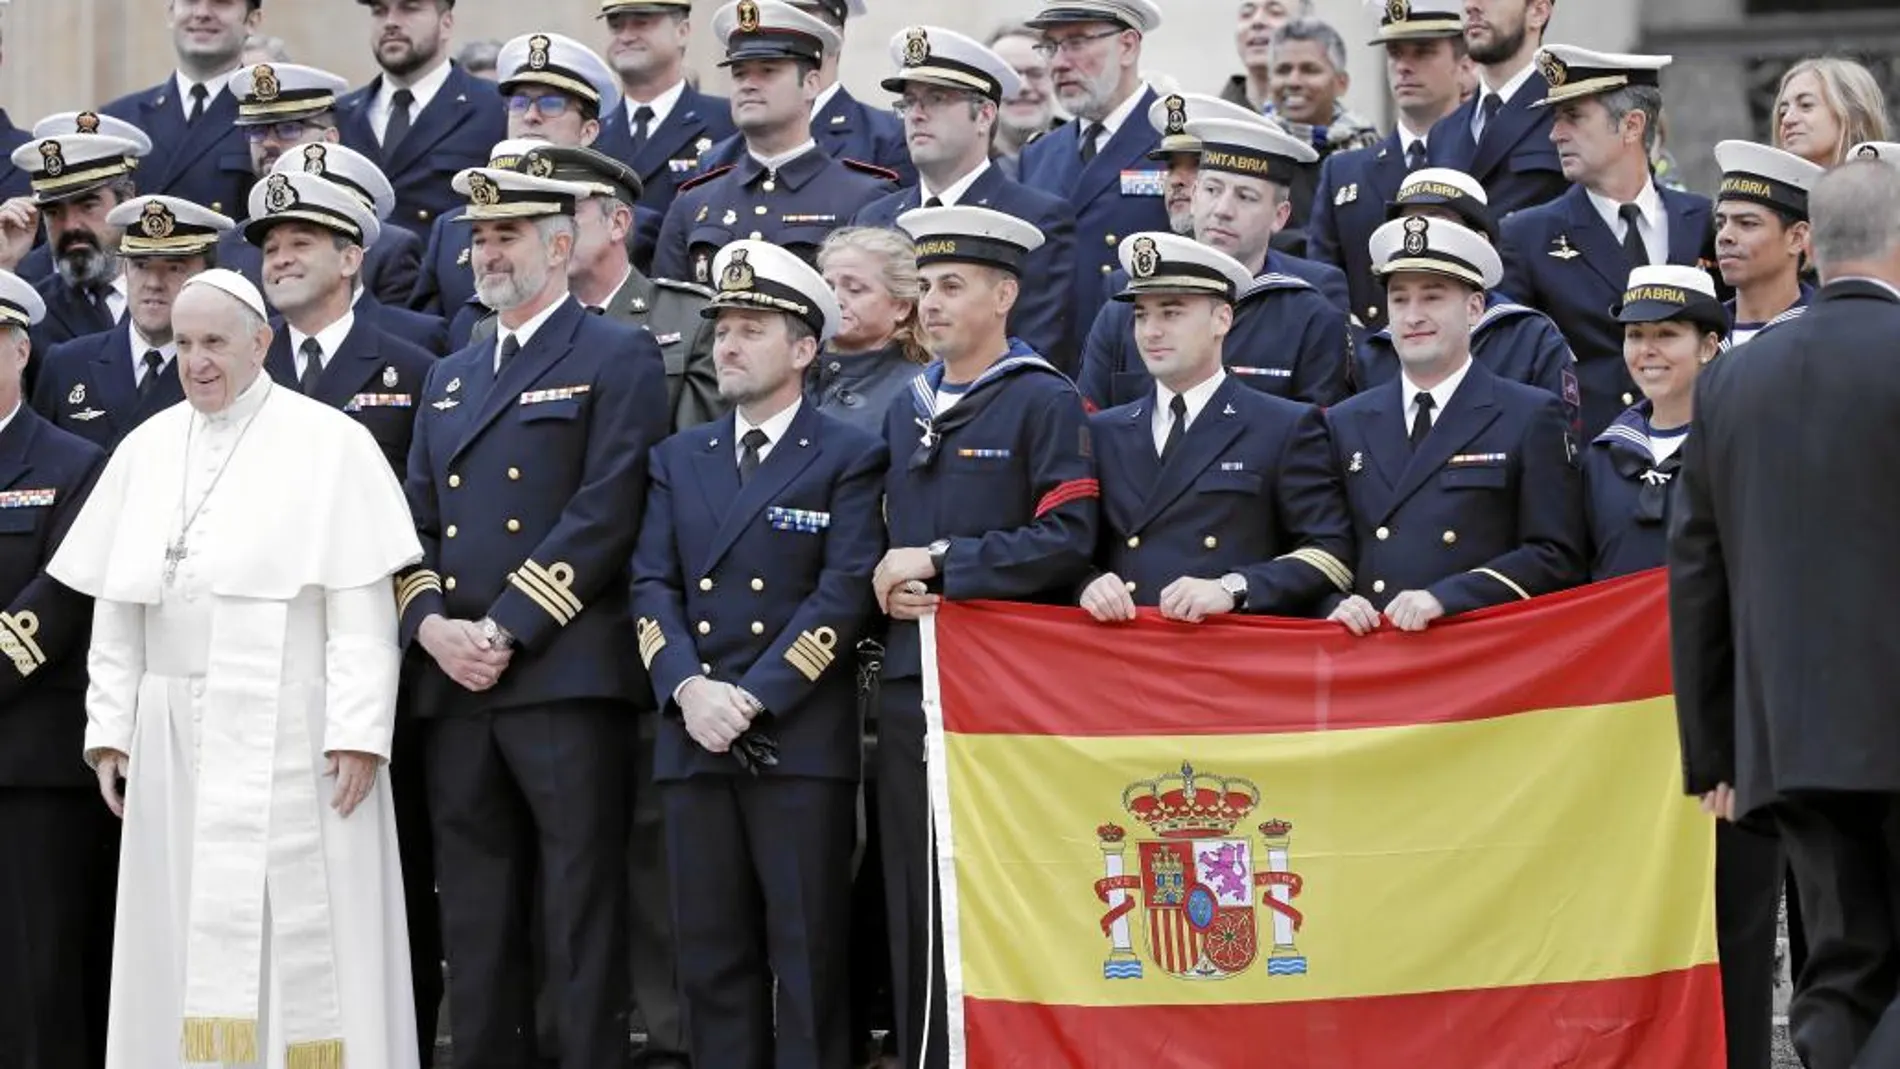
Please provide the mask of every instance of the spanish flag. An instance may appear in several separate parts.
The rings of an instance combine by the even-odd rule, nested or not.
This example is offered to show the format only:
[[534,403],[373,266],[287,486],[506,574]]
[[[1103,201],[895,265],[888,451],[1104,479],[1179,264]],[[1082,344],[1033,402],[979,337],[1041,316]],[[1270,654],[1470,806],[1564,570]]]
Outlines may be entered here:
[[1461,617],[1415,635],[1386,631],[1361,639],[1323,622],[1224,618],[1193,627],[1145,615],[1131,625],[1096,625],[1072,609],[946,603],[926,632],[926,702],[948,979],[951,1065],[993,1069],[1721,1069],[1725,1062],[1713,916],[1713,825],[1683,793],[1670,680],[1664,577],[1652,573]]

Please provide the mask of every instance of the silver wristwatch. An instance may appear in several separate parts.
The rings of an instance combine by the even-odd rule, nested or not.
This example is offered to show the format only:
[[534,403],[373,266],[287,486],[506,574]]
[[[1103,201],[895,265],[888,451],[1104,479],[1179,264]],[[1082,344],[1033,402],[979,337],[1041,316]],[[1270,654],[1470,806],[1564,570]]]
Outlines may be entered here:
[[480,630],[483,637],[492,647],[503,649],[511,648],[514,643],[514,638],[509,632],[490,618],[484,618],[480,623]]
[[1222,589],[1232,598],[1235,610],[1243,609],[1246,604],[1248,593],[1248,582],[1245,576],[1236,572],[1231,572],[1222,576],[1218,581]]

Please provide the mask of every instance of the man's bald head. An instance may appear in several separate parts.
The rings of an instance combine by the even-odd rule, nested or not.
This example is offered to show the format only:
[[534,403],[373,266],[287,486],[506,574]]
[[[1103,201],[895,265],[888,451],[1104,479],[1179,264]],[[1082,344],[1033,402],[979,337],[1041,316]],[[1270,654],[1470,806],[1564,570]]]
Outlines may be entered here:
[[201,413],[212,414],[228,408],[260,375],[273,335],[265,319],[242,297],[198,276],[185,286],[174,303],[172,317],[177,349],[177,366],[188,402]]
[[1900,169],[1889,163],[1875,160],[1857,160],[1833,169],[1819,179],[1810,194],[1811,247],[1823,281],[1852,276],[1871,276],[1900,286]]

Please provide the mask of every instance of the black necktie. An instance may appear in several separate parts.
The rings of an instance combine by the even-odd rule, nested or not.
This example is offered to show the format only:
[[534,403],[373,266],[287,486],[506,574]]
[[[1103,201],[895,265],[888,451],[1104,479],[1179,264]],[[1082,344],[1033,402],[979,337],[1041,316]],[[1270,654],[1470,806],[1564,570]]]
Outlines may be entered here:
[[300,346],[300,351],[304,358],[304,367],[299,380],[300,389],[307,396],[314,395],[319,380],[324,369],[322,359],[323,354],[321,344],[313,337],[307,337]]
[[510,359],[516,355],[520,348],[520,343],[517,335],[510,334],[502,342],[498,350],[497,369],[498,374],[505,368]]
[[104,322],[116,325],[116,318],[113,314],[109,302],[110,286],[103,286],[85,291],[85,295],[88,301]]
[[414,94],[407,88],[397,89],[392,95],[390,112],[382,141],[383,153],[386,159],[399,145],[410,129],[412,120],[411,111],[414,101]]
[[1480,111],[1481,118],[1477,138],[1480,139],[1485,131],[1489,130],[1502,108],[1503,102],[1500,96],[1495,93],[1486,93],[1481,100]]
[[943,206],[941,198],[937,196],[932,196],[923,202],[922,208],[939,208]]
[[203,83],[192,85],[189,92],[192,102],[187,118],[188,125],[193,125],[201,118],[206,108],[208,96],[208,89]]
[[1411,428],[1410,443],[1414,451],[1425,439],[1431,430],[1433,421],[1431,414],[1435,404],[1434,400],[1430,393],[1420,390],[1415,396],[1416,414]]
[[645,147],[651,134],[651,125],[655,115],[653,109],[646,105],[640,105],[633,113],[632,118],[635,125],[633,133],[633,150],[636,154]]
[[1622,245],[1631,267],[1649,266],[1649,254],[1640,232],[1641,211],[1635,203],[1625,203],[1619,207],[1618,214],[1625,224],[1625,230]]
[[1090,122],[1084,124],[1081,134],[1080,157],[1085,165],[1092,161],[1098,153],[1103,127],[1100,123]]
[[1405,157],[1405,163],[1408,172],[1415,171],[1426,166],[1427,160],[1427,149],[1426,142],[1422,139],[1413,142],[1406,152]]
[[143,355],[142,360],[144,375],[139,384],[138,395],[141,400],[150,396],[156,389],[163,371],[164,361],[162,353],[155,349],[148,349]]
[[1170,403],[1171,422],[1161,449],[1160,458],[1164,464],[1176,452],[1185,432],[1185,426],[1187,418],[1187,405],[1184,397],[1177,394]]
[[769,437],[761,430],[753,427],[741,439],[742,450],[738,462],[738,469],[741,485],[746,484],[759,468],[761,461],[760,451],[769,443]]

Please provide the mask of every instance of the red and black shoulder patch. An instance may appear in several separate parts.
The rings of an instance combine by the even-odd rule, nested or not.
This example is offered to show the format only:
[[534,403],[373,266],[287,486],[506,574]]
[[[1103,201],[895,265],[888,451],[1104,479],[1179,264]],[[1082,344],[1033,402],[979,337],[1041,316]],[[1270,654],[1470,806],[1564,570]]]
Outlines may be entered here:
[[682,183],[677,187],[676,194],[686,192],[703,185],[733,170],[737,164],[726,164],[692,178]]

